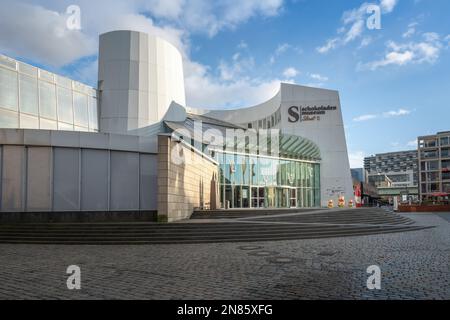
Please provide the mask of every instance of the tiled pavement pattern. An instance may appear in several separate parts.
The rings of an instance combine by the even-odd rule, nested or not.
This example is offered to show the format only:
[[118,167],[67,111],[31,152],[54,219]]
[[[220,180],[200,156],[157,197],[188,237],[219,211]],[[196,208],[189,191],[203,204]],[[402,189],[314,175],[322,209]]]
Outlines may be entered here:
[[[356,237],[244,243],[124,246],[69,246],[47,245],[0,245],[0,299],[234,299],[450,299],[450,224],[447,219],[449,214],[412,214],[407,216],[424,225],[436,225],[436,228],[402,233]],[[70,292],[66,287],[66,267],[73,264],[79,265],[82,270],[82,290]],[[366,288],[366,268],[371,265],[380,265],[382,272],[382,290],[372,292]]]

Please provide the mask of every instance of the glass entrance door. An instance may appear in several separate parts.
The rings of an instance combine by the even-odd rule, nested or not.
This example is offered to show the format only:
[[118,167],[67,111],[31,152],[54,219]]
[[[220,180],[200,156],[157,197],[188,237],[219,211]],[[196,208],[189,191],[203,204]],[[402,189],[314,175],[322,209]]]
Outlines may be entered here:
[[275,200],[276,197],[275,190],[277,190],[273,187],[269,187],[267,188],[266,189],[266,206],[269,208],[274,208],[276,207]]
[[297,206],[297,190],[296,188],[292,188],[289,190],[290,194],[290,208],[296,208]]

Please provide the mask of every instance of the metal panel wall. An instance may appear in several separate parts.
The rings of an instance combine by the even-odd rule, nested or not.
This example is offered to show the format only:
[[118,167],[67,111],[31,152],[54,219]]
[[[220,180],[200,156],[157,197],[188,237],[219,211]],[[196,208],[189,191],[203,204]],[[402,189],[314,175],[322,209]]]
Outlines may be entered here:
[[139,153],[125,152],[111,151],[111,161],[110,204],[110,210],[139,210],[139,176],[140,172],[139,167]]
[[140,209],[145,210],[157,210],[157,156],[153,155],[145,154],[141,154],[140,157]]
[[27,197],[26,207],[27,211],[47,211],[51,210],[51,198],[52,194],[51,187],[52,157],[52,149],[49,147],[28,147],[27,158],[27,179],[26,183],[27,189],[26,193]]
[[54,211],[76,211],[80,209],[80,149],[72,148],[54,148],[54,175],[53,179],[54,183],[53,197],[54,195],[53,207]]
[[99,211],[132,210],[157,210],[157,155],[134,152],[111,151],[107,150],[55,147],[25,146],[2,145],[0,149],[0,204],[2,212],[39,211]]
[[23,211],[24,209],[24,199],[25,182],[24,184],[25,176],[25,164],[26,166],[25,149],[23,146],[3,146],[2,177],[2,211],[6,212]]
[[108,186],[109,174],[109,151],[104,150],[82,149],[82,173],[81,177],[82,203],[82,210],[108,210],[108,194],[109,190]]

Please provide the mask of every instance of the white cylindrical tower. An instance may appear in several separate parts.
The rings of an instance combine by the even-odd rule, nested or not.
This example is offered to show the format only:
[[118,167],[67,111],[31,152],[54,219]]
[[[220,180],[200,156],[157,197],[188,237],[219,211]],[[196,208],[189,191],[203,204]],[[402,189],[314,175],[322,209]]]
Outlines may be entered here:
[[99,72],[100,110],[100,132],[130,134],[134,130],[149,126],[162,120],[172,101],[185,106],[185,94],[182,57],[177,48],[165,40],[141,32],[131,31],[113,31],[100,35],[99,54]]

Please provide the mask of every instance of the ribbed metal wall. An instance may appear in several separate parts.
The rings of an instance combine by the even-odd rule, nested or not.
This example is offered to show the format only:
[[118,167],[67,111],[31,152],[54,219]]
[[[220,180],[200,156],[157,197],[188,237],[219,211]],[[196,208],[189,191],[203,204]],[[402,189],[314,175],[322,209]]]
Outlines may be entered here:
[[156,155],[136,152],[129,152],[94,149],[50,147],[2,145],[0,149],[1,191],[0,204],[2,212],[35,212],[58,211],[111,211],[134,210],[156,210],[157,178],[157,160]]

